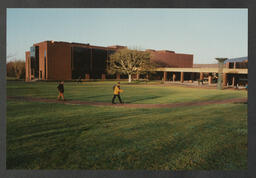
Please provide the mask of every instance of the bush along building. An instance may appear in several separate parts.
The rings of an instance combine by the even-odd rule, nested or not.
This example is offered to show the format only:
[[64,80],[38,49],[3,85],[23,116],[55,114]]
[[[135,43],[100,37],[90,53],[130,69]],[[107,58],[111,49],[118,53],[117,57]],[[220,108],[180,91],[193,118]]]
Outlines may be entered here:
[[[127,78],[127,76],[117,74],[115,75],[109,75],[106,73],[107,63],[108,58],[112,54],[117,50],[123,48],[128,48],[125,46],[111,46],[105,47],[97,46],[93,46],[88,44],[61,42],[47,41],[42,41],[44,42],[37,43],[30,47],[30,51],[26,51],[26,81],[30,81],[35,79],[42,80],[58,80],[87,79],[114,79]],[[151,53],[151,60],[156,63],[160,67],[180,67],[184,68],[193,66],[193,55],[187,54],[177,54],[173,51],[169,51],[165,50],[161,51],[151,50],[145,50]],[[158,74],[150,76],[156,79],[161,79],[161,75]]]

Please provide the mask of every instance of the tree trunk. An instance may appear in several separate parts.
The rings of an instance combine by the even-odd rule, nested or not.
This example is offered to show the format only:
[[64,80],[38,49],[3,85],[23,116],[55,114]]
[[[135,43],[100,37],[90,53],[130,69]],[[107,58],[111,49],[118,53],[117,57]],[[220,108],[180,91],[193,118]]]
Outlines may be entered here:
[[131,74],[127,75],[129,76],[128,80],[130,84],[131,82]]

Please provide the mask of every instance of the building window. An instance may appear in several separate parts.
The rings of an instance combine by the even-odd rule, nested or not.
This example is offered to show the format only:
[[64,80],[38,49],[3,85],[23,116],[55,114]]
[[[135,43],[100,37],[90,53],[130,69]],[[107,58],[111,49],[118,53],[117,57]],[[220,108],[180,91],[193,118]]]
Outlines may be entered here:
[[35,46],[31,46],[33,47],[30,47],[30,57],[35,57],[35,53],[36,49],[35,51]]

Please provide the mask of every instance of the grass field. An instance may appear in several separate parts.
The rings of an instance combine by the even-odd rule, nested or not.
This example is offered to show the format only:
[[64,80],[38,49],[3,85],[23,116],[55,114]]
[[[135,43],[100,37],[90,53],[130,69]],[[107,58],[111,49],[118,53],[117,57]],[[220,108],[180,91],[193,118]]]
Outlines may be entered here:
[[[201,106],[195,106],[175,108],[145,109],[104,106],[72,105],[67,105],[52,103],[26,102],[7,100],[7,169],[132,169],[155,170],[228,170],[247,169],[247,104],[216,104]],[[248,97],[246,91],[203,89],[168,86],[155,83],[130,85],[126,83],[120,86],[125,91],[122,96],[126,103],[167,103],[214,100]],[[113,82],[87,82],[82,84],[72,83],[65,83],[65,98],[75,100],[107,102],[111,102]],[[7,81],[7,96],[29,96],[45,98],[57,98],[57,83],[47,82],[26,83],[14,81]]]
[[[121,87],[124,91],[122,96],[123,100],[127,103],[172,103],[181,102],[198,101],[215,100],[235,98],[243,97],[247,97],[247,91],[224,90],[206,89],[194,88],[190,88],[175,86],[171,86],[161,85],[159,81],[158,83],[154,82],[147,84],[143,83],[139,84],[130,84],[126,83],[121,83]],[[112,97],[113,93],[112,87],[114,84],[113,80],[108,82],[85,82],[81,84],[78,84],[75,82],[64,83],[65,91],[65,98],[67,99],[88,101],[111,102]],[[48,99],[57,98],[58,93],[57,90],[57,84],[54,82],[43,82],[33,83],[15,82],[9,81],[7,85],[7,96],[30,96],[42,98],[50,98]]]

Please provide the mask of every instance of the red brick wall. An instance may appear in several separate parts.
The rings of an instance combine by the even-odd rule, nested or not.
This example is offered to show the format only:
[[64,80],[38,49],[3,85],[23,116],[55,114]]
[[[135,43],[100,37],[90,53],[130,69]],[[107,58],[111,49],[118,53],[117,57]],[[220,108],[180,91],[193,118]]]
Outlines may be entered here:
[[193,65],[193,55],[187,54],[177,54],[171,51],[151,51],[151,60],[152,62],[156,62],[158,64],[162,67],[192,67]]
[[[71,65],[71,48],[69,43],[57,42],[43,41],[45,42],[38,43],[34,45],[39,46],[39,79],[46,80],[71,80],[72,78]],[[46,52],[46,61],[44,61],[44,58]],[[40,75],[40,71],[42,72],[42,76]]]
[[48,72],[47,79],[52,80],[70,80],[72,79],[71,62],[71,46],[67,43],[49,43],[48,46],[47,50],[47,54],[48,60],[47,59],[48,65],[47,63],[48,68]]

